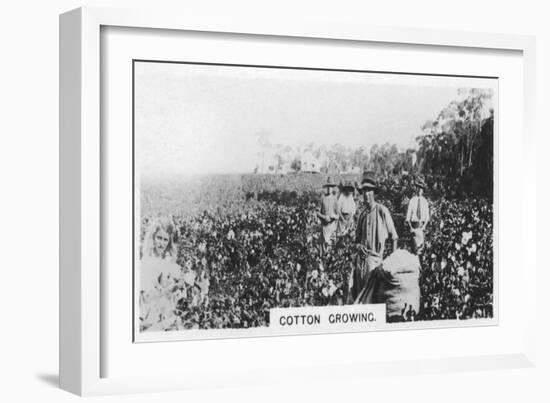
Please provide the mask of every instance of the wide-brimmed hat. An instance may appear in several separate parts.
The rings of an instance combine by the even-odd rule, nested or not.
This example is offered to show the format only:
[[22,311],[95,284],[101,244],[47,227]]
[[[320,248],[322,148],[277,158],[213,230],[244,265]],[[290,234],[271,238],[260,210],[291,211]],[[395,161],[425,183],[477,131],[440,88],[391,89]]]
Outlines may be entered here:
[[361,183],[357,185],[357,187],[359,191],[368,190],[374,190],[378,189],[378,182],[376,179],[375,173],[371,171],[365,171],[363,174],[362,178]]
[[345,191],[352,192],[355,190],[355,184],[351,181],[344,181],[342,184],[341,182],[339,186],[341,190],[341,191]]
[[333,182],[330,176],[327,179],[327,181],[324,185],[323,183],[323,187],[336,187],[337,185],[337,184]]
[[423,189],[426,188],[426,184],[422,178],[416,178],[414,184],[415,186],[423,188]]

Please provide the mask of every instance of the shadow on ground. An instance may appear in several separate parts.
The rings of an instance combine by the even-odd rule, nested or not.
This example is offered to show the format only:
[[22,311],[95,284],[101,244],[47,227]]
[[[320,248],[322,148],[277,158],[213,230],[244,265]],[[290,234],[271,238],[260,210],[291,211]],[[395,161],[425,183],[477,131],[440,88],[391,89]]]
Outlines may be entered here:
[[41,373],[35,375],[37,379],[41,380],[41,381],[50,386],[55,387],[59,387],[59,378],[58,374],[46,373]]

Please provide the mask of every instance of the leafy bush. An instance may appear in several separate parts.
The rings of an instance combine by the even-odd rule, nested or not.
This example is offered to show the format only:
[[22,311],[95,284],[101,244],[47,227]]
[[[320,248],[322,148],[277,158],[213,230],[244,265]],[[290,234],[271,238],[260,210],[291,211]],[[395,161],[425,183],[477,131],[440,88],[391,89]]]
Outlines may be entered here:
[[[203,328],[243,328],[269,325],[269,308],[344,304],[348,302],[348,282],[353,254],[353,236],[349,235],[338,240],[330,254],[321,258],[318,252],[320,229],[315,213],[326,176],[318,174],[298,174],[285,176],[255,175],[205,177],[200,180],[155,184],[142,184],[142,238],[149,221],[154,217],[171,214],[181,233],[178,262],[182,269],[206,274],[210,283],[207,299],[197,300],[192,292],[183,292],[177,306],[177,320],[172,329]],[[445,185],[433,177],[426,179],[434,193],[427,195],[431,205],[432,217],[426,233],[426,246],[421,259],[421,311],[415,320],[493,317],[493,213],[491,203],[486,199],[463,199],[445,197]],[[412,190],[410,177],[392,176],[382,181],[377,199],[391,210],[400,237],[408,237],[404,221],[404,208]],[[189,287],[183,279],[179,284],[180,289]],[[363,202],[357,197],[360,211]]]

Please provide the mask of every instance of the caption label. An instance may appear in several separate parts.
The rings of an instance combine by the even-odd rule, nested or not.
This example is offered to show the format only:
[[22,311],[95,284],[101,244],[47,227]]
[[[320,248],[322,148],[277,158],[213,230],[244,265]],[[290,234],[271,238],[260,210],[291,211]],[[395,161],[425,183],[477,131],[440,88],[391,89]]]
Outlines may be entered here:
[[316,330],[324,328],[347,329],[361,329],[377,327],[382,324],[386,324],[386,309],[385,304],[366,304],[364,305],[326,306],[320,307],[282,308],[274,308],[270,310],[270,328],[285,330]]

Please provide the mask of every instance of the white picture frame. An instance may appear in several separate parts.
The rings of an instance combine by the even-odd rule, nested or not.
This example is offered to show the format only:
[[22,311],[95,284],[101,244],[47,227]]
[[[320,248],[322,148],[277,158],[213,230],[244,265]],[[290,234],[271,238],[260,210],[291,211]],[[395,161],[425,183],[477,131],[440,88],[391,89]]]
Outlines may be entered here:
[[[503,51],[519,52],[522,61],[524,97],[522,101],[523,131],[520,139],[523,143],[522,188],[529,189],[535,185],[534,132],[535,72],[535,40],[530,36],[356,26],[318,22],[277,22],[266,19],[221,21],[147,10],[120,10],[97,8],[82,8],[60,15],[60,384],[62,388],[80,395],[92,395],[192,388],[287,380],[298,377],[313,379],[341,379],[349,375],[391,374],[533,366],[535,361],[535,292],[521,291],[524,318],[513,329],[525,336],[522,343],[498,354],[479,354],[449,357],[437,356],[414,359],[370,362],[358,358],[346,363],[319,364],[307,361],[307,357],[290,360],[282,372],[273,362],[265,362],[261,372],[247,373],[246,360],[234,373],[224,368],[212,372],[212,377],[205,379],[204,372],[185,376],[168,373],[155,376],[107,375],[104,362],[108,354],[101,318],[109,314],[102,296],[102,274],[103,250],[101,226],[102,193],[109,174],[101,165],[103,148],[100,134],[102,129],[101,80],[101,27],[123,27],[191,31],[197,33],[243,34],[267,38],[271,37],[323,39],[352,43],[370,42],[457,49],[473,49],[478,52]],[[525,235],[535,233],[535,210],[527,208],[531,200],[522,195],[522,250],[528,247]],[[244,339],[239,341],[226,340],[217,342],[235,349],[247,348],[247,343],[261,349],[265,339]],[[538,269],[533,253],[531,259],[526,255],[521,268],[523,279],[535,277]],[[351,343],[357,343],[367,333],[346,339]],[[150,343],[147,348],[153,352],[161,347]],[[499,259],[512,252],[499,250]],[[301,336],[302,342],[312,336]],[[331,338],[344,336],[331,334]]]

